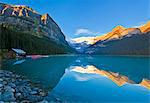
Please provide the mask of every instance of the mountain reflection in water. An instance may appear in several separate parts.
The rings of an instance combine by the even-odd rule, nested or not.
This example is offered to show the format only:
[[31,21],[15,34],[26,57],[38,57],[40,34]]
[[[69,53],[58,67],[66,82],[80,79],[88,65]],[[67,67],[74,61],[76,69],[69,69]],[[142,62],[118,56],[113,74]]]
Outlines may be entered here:
[[45,89],[49,90],[49,94],[47,98],[49,100],[55,98],[59,98],[63,101],[74,102],[112,102],[144,102],[148,102],[150,97],[150,93],[149,86],[150,88],[149,78],[150,80],[149,71],[150,70],[149,63],[149,57],[145,57],[123,56],[81,56],[83,55],[77,56],[70,56],[64,55],[62,56],[50,56],[33,59],[29,57],[24,60],[12,60],[4,61],[2,65],[2,69],[9,70],[15,72],[24,76],[29,79],[34,83],[38,83]]
[[[136,102],[140,103],[140,102],[144,103],[148,103],[150,99],[150,88],[144,87],[140,84],[136,84],[127,77],[125,76],[120,75],[117,73],[109,72],[102,70],[100,70],[93,66],[88,66],[90,65],[83,67],[78,66],[74,66],[67,69],[66,69],[65,73],[61,79],[58,84],[49,94],[48,99],[50,100],[53,98],[60,98],[60,100],[69,102],[83,102],[83,103],[87,102],[92,103],[106,102],[111,102],[115,103],[120,102]],[[150,84],[148,84],[149,85],[150,87]]]

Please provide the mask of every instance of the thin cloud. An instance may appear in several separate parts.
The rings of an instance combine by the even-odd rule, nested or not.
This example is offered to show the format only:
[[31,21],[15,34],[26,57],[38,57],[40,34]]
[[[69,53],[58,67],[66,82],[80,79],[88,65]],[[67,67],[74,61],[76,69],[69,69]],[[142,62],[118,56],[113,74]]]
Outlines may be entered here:
[[96,35],[100,33],[98,32],[94,32],[88,29],[84,28],[79,28],[81,29],[77,29],[75,33],[75,35],[82,35],[80,34],[87,35]]

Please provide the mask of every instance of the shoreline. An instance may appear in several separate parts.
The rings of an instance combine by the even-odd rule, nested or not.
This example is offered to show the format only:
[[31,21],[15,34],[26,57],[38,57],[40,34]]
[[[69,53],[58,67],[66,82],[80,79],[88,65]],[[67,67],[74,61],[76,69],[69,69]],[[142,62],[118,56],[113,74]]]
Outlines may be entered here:
[[24,78],[23,76],[15,74],[15,73],[8,71],[4,70],[0,70],[0,103],[11,102],[19,103],[26,102],[24,103],[35,102],[43,102],[47,103],[45,99],[45,98],[47,95],[49,93],[40,88],[33,86],[30,80]]

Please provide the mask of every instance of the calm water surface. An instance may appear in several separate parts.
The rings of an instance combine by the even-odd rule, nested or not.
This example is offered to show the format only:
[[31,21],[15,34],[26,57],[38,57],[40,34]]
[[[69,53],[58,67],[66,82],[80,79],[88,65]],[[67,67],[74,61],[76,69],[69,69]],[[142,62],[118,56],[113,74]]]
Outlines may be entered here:
[[[124,102],[137,102],[141,103],[142,102],[149,103],[150,101],[150,90],[138,84],[139,83],[141,82],[143,78],[145,78],[150,79],[149,70],[150,72],[150,64],[149,57],[145,57],[125,56],[81,56],[83,55],[75,56],[70,56],[64,55],[62,56],[52,56],[40,58],[29,58],[17,60],[10,60],[4,61],[2,65],[2,69],[9,70],[15,72],[24,76],[29,79],[34,83],[38,84],[45,89],[49,90],[50,91],[48,96],[47,99],[60,98],[61,101],[76,102],[91,102],[89,103],[98,102]],[[77,71],[73,70],[77,67],[86,67],[88,66],[93,66],[98,70],[103,70],[118,73],[122,75],[126,76],[137,84],[132,84],[128,83],[122,86],[119,86],[107,77],[94,73],[86,73],[79,71]]]

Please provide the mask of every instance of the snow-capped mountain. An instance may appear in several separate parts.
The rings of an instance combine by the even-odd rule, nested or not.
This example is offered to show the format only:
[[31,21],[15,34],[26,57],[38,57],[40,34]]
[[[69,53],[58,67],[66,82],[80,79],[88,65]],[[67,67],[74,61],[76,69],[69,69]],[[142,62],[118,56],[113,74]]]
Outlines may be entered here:
[[95,43],[96,41],[95,42],[95,37],[78,37],[80,38],[76,38],[72,39],[73,42],[78,43],[83,43],[83,42],[90,45]]
[[77,50],[78,52],[83,53],[85,49],[89,47],[91,45],[95,43],[95,39],[94,41],[95,37],[78,37],[80,38],[75,38],[70,40],[69,42],[70,46],[71,46]]

